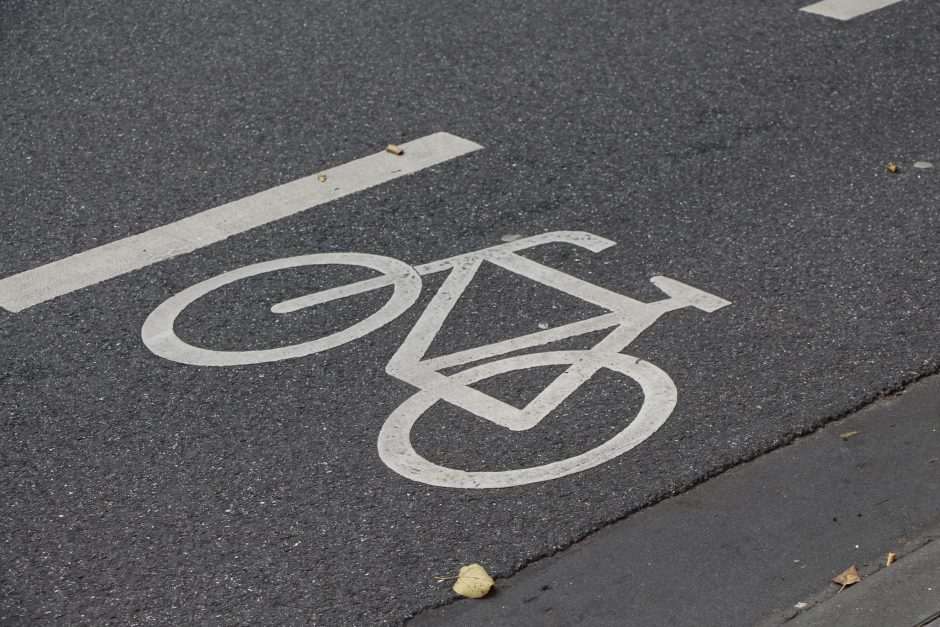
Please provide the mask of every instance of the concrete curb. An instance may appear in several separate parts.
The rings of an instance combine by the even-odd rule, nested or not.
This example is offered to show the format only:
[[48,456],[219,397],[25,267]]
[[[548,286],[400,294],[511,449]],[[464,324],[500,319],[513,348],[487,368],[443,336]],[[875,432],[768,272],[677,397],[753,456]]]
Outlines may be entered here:
[[889,567],[882,568],[859,583],[796,616],[788,625],[799,627],[879,626],[883,625],[918,626],[933,623],[940,624],[940,541],[933,541],[924,545]]

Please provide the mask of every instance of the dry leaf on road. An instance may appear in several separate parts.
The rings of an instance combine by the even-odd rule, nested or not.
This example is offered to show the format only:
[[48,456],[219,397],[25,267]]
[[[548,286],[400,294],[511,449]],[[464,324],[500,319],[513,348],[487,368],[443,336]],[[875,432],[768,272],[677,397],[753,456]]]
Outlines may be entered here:
[[833,579],[831,582],[842,586],[839,591],[840,592],[845,589],[845,588],[861,581],[861,579],[858,572],[857,565],[853,564],[842,573]]
[[495,582],[482,565],[475,563],[461,568],[457,577],[435,577],[440,581],[451,579],[457,579],[452,589],[460,595],[469,598],[481,598],[487,595],[495,586]]

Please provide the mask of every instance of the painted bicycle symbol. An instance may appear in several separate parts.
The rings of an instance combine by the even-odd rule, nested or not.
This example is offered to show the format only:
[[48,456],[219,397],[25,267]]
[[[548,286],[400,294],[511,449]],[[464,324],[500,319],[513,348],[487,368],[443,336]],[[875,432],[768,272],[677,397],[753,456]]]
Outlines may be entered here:
[[[597,253],[616,243],[586,232],[558,231],[530,237],[414,267],[389,257],[358,253],[318,253],[263,262],[226,272],[192,286],[166,300],[149,315],[142,328],[142,340],[154,354],[181,363],[205,366],[232,366],[285,360],[319,353],[356,340],[394,320],[414,304],[422,291],[422,276],[449,271],[447,277],[387,365],[386,372],[420,390],[391,413],[378,435],[378,453],[385,464],[404,477],[431,485],[458,488],[500,488],[549,480],[589,469],[617,457],[649,438],[668,418],[676,405],[677,389],[671,378],[655,365],[620,352],[664,313],[690,306],[710,313],[731,303],[726,300],[666,277],[656,276],[650,280],[669,297],[649,304],[629,298],[517,254],[521,250],[549,243],[569,243]],[[532,467],[500,471],[466,471],[441,466],[419,455],[412,446],[410,434],[417,420],[437,402],[447,402],[509,430],[520,431],[534,427],[603,367],[637,381],[645,395],[641,409],[623,430],[599,446],[573,457]],[[173,331],[176,318],[194,301],[230,283],[266,273],[310,265],[344,265],[365,267],[380,272],[379,276],[280,302],[272,307],[272,312],[283,314],[392,286],[392,296],[379,310],[345,329],[314,340],[271,349],[237,351],[202,348],[186,343]],[[432,358],[424,358],[428,348],[484,261],[598,306],[610,312],[576,322]],[[560,375],[524,407],[520,409],[471,387],[473,383],[508,372],[550,365],[568,366]],[[568,338],[610,329],[591,349],[516,353]],[[440,371],[464,366],[468,368],[446,375]]]

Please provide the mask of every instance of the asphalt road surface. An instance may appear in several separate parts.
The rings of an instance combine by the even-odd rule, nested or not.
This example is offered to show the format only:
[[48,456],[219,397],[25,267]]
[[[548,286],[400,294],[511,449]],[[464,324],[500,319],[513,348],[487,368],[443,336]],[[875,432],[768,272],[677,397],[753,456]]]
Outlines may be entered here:
[[[224,227],[195,218],[168,237],[131,240],[131,250],[85,256],[0,284],[0,488],[0,622],[392,624],[452,598],[449,585],[432,579],[475,561],[502,577],[614,521],[779,446],[940,365],[940,168],[914,168],[914,162],[940,162],[940,4],[905,0],[845,22],[803,11],[799,1],[451,3],[184,2],[8,2],[0,7],[0,276],[5,279],[308,176],[299,199],[278,191],[231,207]],[[347,264],[375,258],[333,256],[220,284],[169,320],[179,346],[200,346],[222,363],[200,365],[142,339],[143,324],[160,305],[191,286],[251,264],[320,253],[361,253],[398,259],[408,266],[382,261],[387,283],[290,313],[271,313],[276,303],[383,274]],[[650,279],[666,276],[731,304],[707,311],[688,305],[651,320],[641,303],[669,298]],[[482,257],[436,266],[431,263],[548,233],[574,231],[583,235],[548,237],[517,253],[490,252],[467,287],[456,284]],[[402,173],[426,154],[421,141],[441,131],[481,146]],[[419,361],[502,341],[508,351],[434,370]],[[607,314],[614,294],[625,296],[616,324],[577,335],[565,325]],[[438,333],[418,320],[427,305],[432,313],[452,310]],[[556,376],[566,393],[539,397]],[[513,414],[531,400],[545,416]],[[401,158],[382,151],[389,142],[407,147]],[[327,337],[312,350],[284,348]],[[507,487],[478,487],[497,475]],[[366,164],[336,168],[376,153]]]

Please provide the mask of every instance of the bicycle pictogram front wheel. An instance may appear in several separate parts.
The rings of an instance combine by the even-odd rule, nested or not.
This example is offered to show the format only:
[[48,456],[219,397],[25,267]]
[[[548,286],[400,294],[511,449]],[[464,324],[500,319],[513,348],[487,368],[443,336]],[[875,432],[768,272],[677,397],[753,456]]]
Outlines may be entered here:
[[411,445],[411,431],[418,419],[442,397],[432,389],[419,391],[397,408],[384,423],[378,439],[378,451],[383,462],[399,474],[411,480],[435,486],[457,488],[502,488],[550,480],[586,470],[604,463],[630,450],[648,438],[669,418],[677,402],[676,386],[668,374],[653,364],[619,353],[575,350],[534,353],[510,357],[471,368],[450,376],[458,383],[468,385],[497,374],[541,366],[573,364],[587,357],[598,362],[600,366],[634,379],[641,386],[644,397],[643,404],[635,418],[613,438],[590,450],[569,458],[533,467],[500,471],[465,471],[440,466],[419,455]]

